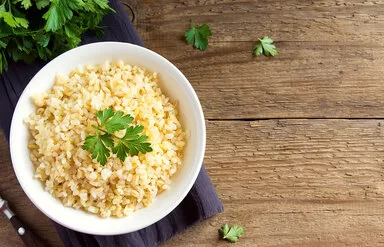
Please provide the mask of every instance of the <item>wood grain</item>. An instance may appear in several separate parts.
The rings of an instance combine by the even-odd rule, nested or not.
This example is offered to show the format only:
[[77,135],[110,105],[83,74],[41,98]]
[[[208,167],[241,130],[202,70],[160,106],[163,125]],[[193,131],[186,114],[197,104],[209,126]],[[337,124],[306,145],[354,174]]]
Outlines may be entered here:
[[[163,55],[176,65],[188,78],[200,97],[206,117],[212,119],[317,118],[384,118],[384,104],[383,100],[384,86],[381,80],[384,76],[382,40],[384,34],[382,9],[384,8],[384,2],[378,1],[276,1],[137,1],[133,4],[137,12],[136,26],[147,47]],[[207,50],[202,52],[187,45],[182,35],[189,27],[191,18],[198,24],[206,23],[210,25],[213,33]],[[280,54],[276,58],[254,57],[251,53],[251,49],[258,37],[271,36],[275,40]]]
[[379,246],[383,245],[382,223],[384,219],[383,205],[384,201],[384,171],[383,167],[384,149],[384,141],[383,122],[374,120],[287,120],[249,121],[207,121],[208,138],[205,165],[225,208],[224,212],[170,240],[165,246],[213,246],[225,244],[218,240],[218,230],[223,223],[238,224],[245,227],[245,236],[239,241],[238,246]]
[[[184,1],[122,0],[134,11],[134,23],[146,46],[169,59],[187,76],[200,98],[207,121],[207,146],[204,164],[225,207],[224,212],[193,227],[169,240],[164,246],[234,246],[219,239],[218,230],[224,223],[243,225],[246,233],[236,246],[383,246],[384,198],[384,98],[384,54],[383,50],[384,26],[384,2],[371,0],[319,0],[315,1],[273,0],[236,1],[228,0]],[[8,147],[4,137],[0,134],[0,194],[8,200],[16,213],[52,246],[61,246],[60,242],[51,222],[32,205],[19,186],[11,166]],[[213,32],[207,51],[203,52],[186,45],[183,36],[191,18],[198,24],[208,23]],[[275,40],[280,54],[275,58],[253,57],[250,49],[258,38],[267,35]],[[23,246],[10,223],[0,215],[0,246]]]

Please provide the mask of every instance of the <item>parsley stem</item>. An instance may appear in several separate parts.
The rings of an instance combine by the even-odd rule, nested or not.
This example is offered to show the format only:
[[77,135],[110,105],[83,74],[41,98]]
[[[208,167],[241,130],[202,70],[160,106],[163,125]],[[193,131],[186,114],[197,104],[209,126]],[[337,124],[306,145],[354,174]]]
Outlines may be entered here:
[[9,9],[8,12],[10,12],[12,15],[11,3],[11,2],[12,1],[8,0]]
[[109,134],[113,137],[117,139],[121,139],[120,140],[123,138],[118,137],[115,135],[110,133],[103,129],[102,129],[98,126],[92,125],[92,127],[106,134]]
[[[104,133],[109,134],[106,130],[102,129],[98,126],[92,125],[92,127],[98,130],[103,132]],[[113,134],[112,133],[112,135],[113,135]]]

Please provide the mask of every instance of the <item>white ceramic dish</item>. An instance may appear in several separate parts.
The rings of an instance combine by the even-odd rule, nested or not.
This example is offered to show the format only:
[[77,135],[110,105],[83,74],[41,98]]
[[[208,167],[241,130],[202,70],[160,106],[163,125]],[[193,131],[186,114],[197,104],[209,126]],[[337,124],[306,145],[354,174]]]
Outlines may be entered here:
[[[12,162],[18,181],[29,198],[43,213],[56,222],[74,230],[86,233],[102,235],[110,235],[126,233],[141,229],[154,223],[166,216],[183,200],[196,180],[202,164],[205,149],[206,133],[203,112],[197,96],[187,79],[175,66],[159,54],[142,47],[126,43],[112,42],[102,42],[82,46],[71,50],[55,58],[39,71],[29,83],[23,92],[17,104],[12,120],[10,136],[10,147]],[[69,207],[65,207],[61,202],[45,191],[41,182],[33,178],[34,168],[30,160],[27,146],[29,135],[27,128],[23,121],[35,109],[30,99],[33,94],[49,89],[53,84],[56,72],[67,74],[80,64],[99,64],[107,60],[113,61],[119,59],[131,64],[142,65],[150,71],[159,72],[160,86],[167,96],[178,101],[178,107],[183,126],[190,133],[184,152],[183,165],[172,178],[171,188],[157,196],[154,202],[147,207],[139,210],[127,217],[119,218],[104,218]]]

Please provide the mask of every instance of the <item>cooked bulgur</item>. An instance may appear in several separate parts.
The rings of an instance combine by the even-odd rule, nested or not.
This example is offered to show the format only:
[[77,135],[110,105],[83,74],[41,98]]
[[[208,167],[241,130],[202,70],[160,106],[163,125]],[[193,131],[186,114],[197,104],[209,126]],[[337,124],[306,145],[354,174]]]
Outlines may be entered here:
[[[35,167],[35,178],[41,180],[47,191],[60,200],[67,206],[85,210],[103,217],[113,216],[122,217],[140,208],[149,205],[157,194],[168,188],[171,176],[175,173],[181,164],[185,142],[185,134],[179,121],[176,104],[171,102],[162,92],[158,85],[157,73],[152,73],[139,66],[131,66],[120,61],[112,63],[106,62],[102,65],[78,67],[68,75],[58,74],[52,88],[47,91],[34,96],[32,100],[37,109],[25,121],[31,133],[31,138],[29,143],[30,157]],[[116,111],[121,111],[134,117],[133,123],[144,126],[143,134],[147,135],[154,151],[136,156],[128,156],[123,163],[114,155],[109,158],[106,165],[102,166],[95,160],[90,157],[90,152],[81,149],[86,136],[94,133],[93,125],[97,125],[96,111],[111,107]]]

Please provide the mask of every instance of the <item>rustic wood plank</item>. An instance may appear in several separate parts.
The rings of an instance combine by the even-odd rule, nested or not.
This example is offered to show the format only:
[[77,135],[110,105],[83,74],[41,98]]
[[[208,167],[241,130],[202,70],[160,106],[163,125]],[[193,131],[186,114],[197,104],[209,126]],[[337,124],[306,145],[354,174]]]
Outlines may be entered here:
[[382,222],[384,218],[382,210],[383,201],[350,202],[328,203],[320,201],[308,203],[297,201],[286,201],[282,200],[264,201],[256,201],[252,203],[226,203],[225,213],[221,214],[201,223],[197,226],[191,228],[171,239],[162,246],[181,246],[194,247],[233,246],[233,243],[227,243],[219,239],[218,229],[225,222],[231,222],[231,224],[239,224],[245,227],[245,234],[235,246],[299,246],[303,247],[324,246],[383,246]]
[[[129,1],[136,13],[136,26],[147,47],[163,55],[182,70],[196,90],[208,119],[245,119],[284,118],[384,118],[384,102],[383,98],[384,84],[381,80],[384,76],[382,42],[384,35],[384,18],[382,14],[384,2],[376,1],[292,1],[183,1]],[[183,38],[183,33],[189,28],[189,19],[194,19],[196,23],[209,23],[213,32],[207,51],[201,52],[187,45]],[[252,57],[251,48],[257,39],[267,34],[275,40],[280,53],[276,58]]]
[[269,120],[252,122],[243,121],[231,122],[208,122],[208,143],[206,155],[206,163],[212,180],[216,187],[221,193],[221,198],[225,201],[238,201],[251,199],[318,200],[333,200],[342,201],[374,199],[384,199],[383,167],[384,151],[384,132],[382,128],[382,122],[374,120]]
[[224,223],[244,225],[246,231],[238,246],[383,246],[382,223],[384,219],[383,205],[384,201],[383,161],[384,155],[384,135],[382,121],[366,120],[271,120],[254,122],[240,121],[208,122],[208,141],[205,164],[225,208],[224,212],[172,239],[164,246],[215,246],[219,243],[217,230]]
[[[150,40],[171,41],[168,45],[177,43],[174,37],[183,36],[179,28],[183,25],[188,28],[191,19],[209,23],[216,34],[211,38],[212,43],[227,41],[255,41],[260,34],[273,35],[277,41],[301,41],[308,42],[331,41],[346,41],[358,44],[371,44],[382,45],[380,38],[384,31],[384,28],[377,25],[384,20],[384,17],[380,15],[384,3],[380,1],[368,0],[361,1],[353,0],[327,0],[307,1],[287,0],[283,2],[276,0],[256,0],[242,1],[222,0],[200,1],[184,1],[166,0],[160,1],[146,0],[142,1],[122,0],[133,7],[138,15],[137,24],[138,28],[146,27],[144,39]],[[372,39],[366,40],[367,35]]]
[[[207,149],[205,159],[205,165],[225,208],[224,212],[192,228],[172,239],[164,246],[216,246],[219,242],[217,229],[224,223],[245,225],[246,233],[238,246],[254,246],[255,240],[259,246],[344,246],[349,245],[360,246],[384,244],[382,231],[384,219],[384,171],[383,167],[384,151],[384,122],[379,120],[315,120],[306,120],[220,121],[207,121]],[[57,238],[51,223],[32,206],[18,185],[7,156],[7,147],[3,141],[0,149],[1,163],[0,193],[7,195],[17,213],[24,219],[35,226],[37,232],[56,244]],[[0,246],[9,241],[18,242],[17,237],[4,217],[0,217],[0,235],[8,238],[0,238]]]

